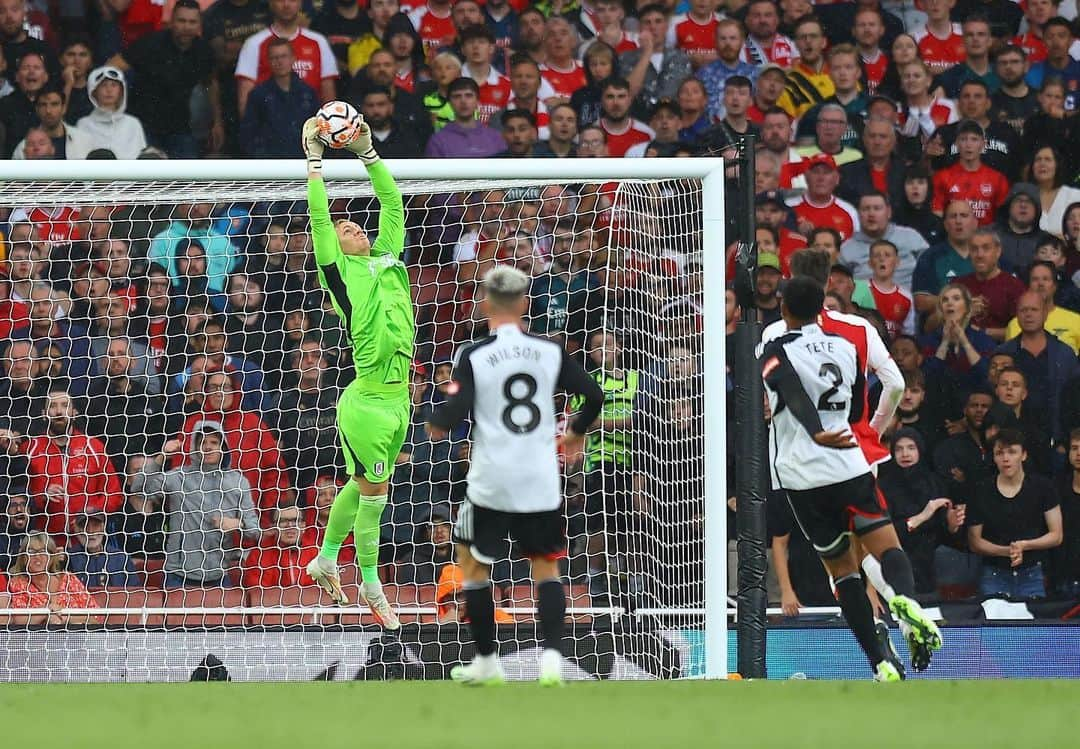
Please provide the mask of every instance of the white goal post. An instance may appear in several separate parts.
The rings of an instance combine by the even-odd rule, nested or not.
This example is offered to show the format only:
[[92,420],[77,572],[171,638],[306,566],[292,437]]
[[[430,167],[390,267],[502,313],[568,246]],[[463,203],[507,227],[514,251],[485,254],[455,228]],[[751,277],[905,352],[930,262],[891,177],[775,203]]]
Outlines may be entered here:
[[[605,332],[642,339],[637,344],[641,351],[666,351],[681,347],[698,371],[686,375],[686,383],[653,384],[652,397],[666,408],[669,399],[693,399],[700,410],[701,428],[700,455],[685,455],[686,446],[700,444],[680,437],[656,447],[648,465],[676,464],[674,468],[663,468],[662,475],[675,471],[674,480],[686,483],[687,493],[701,487],[700,511],[688,506],[674,509],[650,505],[655,516],[629,532],[632,538],[621,552],[611,548],[606,537],[602,551],[582,540],[582,574],[593,574],[595,566],[626,571],[621,565],[629,565],[627,588],[639,585],[650,591],[668,584],[668,576],[656,569],[673,564],[685,568],[671,579],[690,592],[671,598],[646,592],[619,597],[612,593],[602,603],[586,595],[568,600],[568,615],[579,629],[594,618],[606,617],[608,621],[649,621],[651,627],[677,629],[692,621],[700,630],[701,639],[693,648],[699,661],[693,675],[714,680],[727,677],[729,600],[727,596],[727,440],[725,334],[725,276],[726,256],[725,167],[722,158],[695,159],[579,159],[393,160],[385,162],[408,200],[448,194],[469,196],[449,211],[460,238],[442,248],[452,247],[456,269],[472,261],[481,267],[480,249],[485,240],[486,210],[492,210],[495,223],[507,221],[514,201],[538,205],[539,215],[525,219],[514,213],[514,221],[532,220],[536,226],[548,226],[548,236],[565,222],[574,223],[574,209],[584,204],[573,191],[559,192],[561,188],[583,183],[612,185],[606,209],[590,202],[590,253],[607,260],[597,260],[597,270],[611,275],[617,262],[619,272],[655,281],[654,298],[638,302],[642,306],[623,309],[614,301],[626,298],[621,274],[597,292],[604,308],[594,318]],[[265,206],[294,205],[305,199],[306,170],[303,161],[210,160],[170,161],[149,160],[143,161],[8,161],[0,165],[0,218],[17,209],[70,207],[83,212],[83,219],[97,207],[109,207],[104,222],[129,225],[135,222],[130,217],[114,218],[110,211],[117,206],[145,205],[167,208],[189,203],[240,203]],[[340,637],[345,617],[351,615],[354,625],[369,624],[367,608],[356,606],[343,609],[295,598],[275,604],[268,597],[245,598],[241,605],[202,602],[177,607],[166,594],[152,600],[145,596],[133,605],[127,599],[95,598],[103,606],[93,609],[70,607],[60,609],[16,607],[11,604],[13,593],[0,593],[0,625],[12,617],[92,614],[134,629],[146,626],[149,639],[161,628],[165,637],[193,637],[184,631],[197,617],[205,617],[205,628],[239,629],[230,622],[241,621],[263,631],[259,617],[274,617],[275,622],[292,615],[308,630],[335,619],[334,637]],[[350,201],[372,196],[363,165],[356,159],[326,159],[323,172],[331,202],[348,203],[350,213],[360,212],[373,221],[376,212],[371,208],[355,209]],[[701,328],[687,343],[661,348],[658,342],[649,341],[651,326],[629,334],[642,315],[683,316],[671,325],[693,325],[692,316]],[[91,268],[84,271],[71,259],[71,279],[87,274],[103,273],[101,263],[115,262],[97,243],[114,238],[129,240],[131,259],[147,262],[131,236],[86,236]],[[0,626],[0,647],[63,647],[63,639],[38,639],[34,627],[8,635]],[[275,219],[275,207],[243,219],[257,218],[233,236],[234,244],[263,239]],[[398,602],[399,611],[428,623],[438,610],[431,601],[403,596]],[[78,668],[31,676],[0,659],[0,680],[30,678],[82,678]],[[686,309],[661,305],[674,295],[666,289],[697,284],[700,294]],[[508,591],[502,610],[519,621],[536,612],[527,599],[511,597]],[[614,472],[616,482],[625,479],[635,499],[649,490],[638,490],[639,471],[619,466]],[[437,338],[440,325],[475,325],[476,319],[446,323],[434,311],[424,325]],[[447,358],[434,338],[430,343],[432,352],[420,358],[434,369]],[[577,330],[582,354],[586,354],[595,329]],[[418,246],[430,240],[416,240],[422,231],[410,226],[406,247],[407,262],[411,244]],[[88,298],[89,330],[96,330],[93,314],[108,315],[97,311],[96,298]],[[550,236],[535,243],[536,254],[551,257]],[[151,680],[159,673],[147,665],[145,672],[129,672],[131,679]],[[553,209],[553,217],[546,217],[544,205],[556,192],[561,207]],[[648,581],[635,580],[634,564],[648,565]],[[691,539],[678,535],[696,522],[702,536]],[[290,386],[284,373],[266,380],[281,380],[275,399]],[[430,305],[442,304],[440,288],[431,287]],[[188,289],[187,279],[171,278],[170,294],[178,287]],[[77,520],[74,510],[62,530],[71,534]],[[254,669],[252,678],[275,678],[272,671]],[[670,265],[673,276],[653,279],[653,274]],[[167,397],[173,373],[160,373]],[[95,637],[95,632],[78,631],[72,642]],[[641,432],[634,450],[644,452],[646,432]],[[271,352],[271,359],[289,361],[284,350]],[[467,241],[470,216],[477,217],[472,239]],[[610,437],[613,431],[604,426],[597,434],[600,441]],[[232,304],[228,289],[217,289],[225,304]],[[51,245],[47,238],[30,237],[27,243]],[[678,475],[681,465],[701,475]],[[529,229],[529,244],[543,232]],[[190,652],[209,652],[199,644],[190,646]],[[140,238],[147,247],[158,234]],[[79,301],[71,291],[66,298],[66,304]],[[523,232],[507,231],[507,242]],[[602,483],[601,493],[609,492],[611,483]],[[608,212],[601,221],[593,221],[603,210]],[[563,310],[568,320],[573,320],[573,311]],[[455,637],[468,641],[464,629]],[[197,334],[179,324],[189,337]],[[180,623],[174,627],[161,625],[174,620]],[[236,398],[246,397],[252,393],[236,392]],[[639,422],[625,430],[642,429]],[[616,436],[611,443],[624,449]],[[183,390],[177,394],[187,407]],[[183,369],[183,376],[191,377],[190,369]],[[25,239],[18,236],[9,248]],[[467,456],[450,462],[467,462]],[[300,494],[300,480],[293,489]],[[645,676],[658,674],[642,669]],[[327,429],[324,421],[315,429]],[[73,306],[62,307],[69,315]],[[207,639],[216,633],[202,632]],[[267,364],[265,374],[274,375]],[[207,318],[215,314],[208,307]],[[292,671],[286,678],[298,678]],[[639,297],[646,293],[634,288]],[[292,218],[299,212],[289,209]]]

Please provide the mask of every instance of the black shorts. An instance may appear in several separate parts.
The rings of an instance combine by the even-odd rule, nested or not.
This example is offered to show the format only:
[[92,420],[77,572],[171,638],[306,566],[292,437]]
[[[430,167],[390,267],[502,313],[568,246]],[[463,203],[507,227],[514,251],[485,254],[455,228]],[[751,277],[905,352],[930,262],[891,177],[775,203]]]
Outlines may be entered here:
[[565,515],[562,508],[550,511],[515,513],[477,506],[466,499],[461,508],[454,528],[453,537],[457,543],[468,545],[474,558],[481,562],[489,565],[509,555],[508,541],[514,542],[518,552],[531,559],[538,558],[553,560],[566,556],[567,540]]
[[853,533],[858,536],[892,523],[884,500],[871,473],[835,484],[808,490],[788,490],[788,498],[795,518],[803,533],[823,559],[837,558],[846,553],[850,545],[849,535]]

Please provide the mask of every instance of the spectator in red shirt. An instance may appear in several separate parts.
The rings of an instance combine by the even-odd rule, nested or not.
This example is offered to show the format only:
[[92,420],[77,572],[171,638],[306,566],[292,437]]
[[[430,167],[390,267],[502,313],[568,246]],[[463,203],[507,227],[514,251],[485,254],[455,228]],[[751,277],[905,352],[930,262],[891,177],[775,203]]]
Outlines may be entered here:
[[83,624],[95,620],[91,615],[71,615],[55,613],[62,609],[75,608],[89,609],[98,607],[96,603],[76,576],[64,570],[64,553],[45,532],[36,532],[27,538],[12,569],[8,587],[11,609],[51,609],[53,613],[14,618],[13,624]]
[[992,228],[979,228],[969,242],[969,256],[973,269],[973,273],[957,278],[956,283],[964,286],[970,291],[972,298],[972,322],[997,342],[1005,341],[1007,324],[1015,316],[1017,302],[1026,289],[1023,283],[1018,278],[1001,270],[999,263],[1002,253],[1001,240]]
[[649,143],[655,136],[655,132],[642,122],[630,116],[632,102],[629,83],[625,79],[612,77],[603,84],[601,101],[602,115],[598,122],[599,126],[606,133],[608,156],[615,158],[624,157],[627,151],[636,144]]
[[54,387],[48,394],[44,413],[45,433],[34,437],[26,438],[11,430],[0,430],[0,449],[6,448],[9,454],[23,454],[28,462],[29,487],[37,509],[45,514],[45,530],[64,541],[74,516],[91,508],[111,513],[121,510],[124,500],[120,481],[101,441],[85,434],[74,426],[78,412],[68,392]]
[[835,192],[839,182],[839,172],[834,157],[828,154],[819,153],[806,160],[806,170],[807,190],[801,197],[788,201],[788,205],[794,210],[799,231],[805,235],[817,227],[828,226],[836,229],[844,240],[849,239],[859,228],[859,219],[856,209],[850,204],[836,197]]
[[311,538],[305,533],[305,524],[300,508],[293,504],[275,508],[273,512],[273,531],[262,534],[260,545],[246,556],[243,563],[242,584],[245,588],[287,587],[313,584],[312,580],[305,570],[306,565],[318,554],[318,546],[304,543]]
[[575,51],[578,41],[578,33],[564,18],[556,16],[547,21],[544,39],[545,62],[541,66],[543,78],[553,89],[556,97],[567,100],[571,98],[575,91],[588,85],[583,65],[574,58]]
[[948,203],[958,200],[966,200],[971,206],[979,225],[986,226],[994,222],[996,211],[1005,201],[1009,192],[1009,182],[1003,174],[985,165],[982,159],[982,152],[985,145],[985,135],[981,126],[973,120],[964,120],[957,129],[956,142],[958,160],[956,164],[935,173],[933,183],[933,210],[942,216]]
[[206,373],[202,392],[194,393],[194,401],[199,410],[186,418],[180,437],[183,444],[182,454],[190,457],[194,452],[192,439],[195,428],[208,422],[220,425],[230,452],[230,465],[233,469],[241,471],[251,487],[253,502],[258,509],[267,510],[279,505],[291,491],[277,441],[259,415],[240,409],[241,395],[237,392],[232,378],[225,371],[213,370]]
[[430,62],[440,48],[452,46],[456,31],[451,15],[451,0],[428,0],[428,2],[414,9],[409,15],[409,19],[418,33],[422,41],[426,59]]
[[950,14],[957,0],[924,0],[922,7],[927,14],[926,26],[922,29],[914,32],[920,56],[937,74],[943,72],[947,69],[964,61],[966,57],[960,24],[952,22]]
[[473,79],[479,87],[479,108],[478,112],[480,121],[497,127],[499,123],[491,123],[491,118],[494,113],[507,106],[512,94],[510,79],[498,72],[491,64],[496,47],[494,34],[485,26],[477,25],[464,29],[459,36],[459,42],[466,61],[462,69],[461,76]]

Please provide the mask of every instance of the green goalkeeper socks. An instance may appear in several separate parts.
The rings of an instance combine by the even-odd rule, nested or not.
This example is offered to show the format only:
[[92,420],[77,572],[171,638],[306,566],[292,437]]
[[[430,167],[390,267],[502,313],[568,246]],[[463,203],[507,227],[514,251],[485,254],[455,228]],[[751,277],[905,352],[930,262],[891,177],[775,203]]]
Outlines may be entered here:
[[358,566],[360,567],[361,577],[365,583],[379,583],[378,570],[379,546],[382,514],[387,503],[387,494],[377,496],[363,496],[359,498],[359,504],[354,527],[354,537],[356,545]]
[[353,526],[357,516],[360,494],[359,485],[354,481],[347,481],[340,491],[332,504],[323,543],[319,553],[321,557],[336,563],[341,547]]

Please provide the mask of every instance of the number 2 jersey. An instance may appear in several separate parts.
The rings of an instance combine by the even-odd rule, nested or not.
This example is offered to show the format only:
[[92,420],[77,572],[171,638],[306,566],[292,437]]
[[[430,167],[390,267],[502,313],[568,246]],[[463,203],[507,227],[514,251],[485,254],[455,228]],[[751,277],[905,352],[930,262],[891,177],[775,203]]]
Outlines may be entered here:
[[555,510],[561,506],[560,474],[556,446],[556,416],[554,399],[557,389],[584,396],[583,404],[570,429],[583,435],[601,411],[605,395],[580,364],[570,358],[562,346],[546,338],[525,334],[517,325],[505,324],[496,329],[493,335],[467,345],[457,352],[448,401],[433,413],[429,422],[447,431],[471,414],[472,420],[470,464],[467,476],[467,498],[477,506],[506,512],[529,513]]
[[774,482],[779,488],[789,490],[808,490],[840,483],[870,473],[869,465],[860,448],[840,449],[821,446],[813,440],[813,434],[823,431],[848,431],[849,421],[859,421],[865,406],[865,378],[855,347],[839,335],[825,333],[818,325],[812,324],[787,332],[766,345],[761,358],[762,373],[772,414],[770,426],[770,458]]
[[[877,410],[873,417],[883,428],[890,423],[904,391],[904,381],[902,375],[877,331],[868,321],[858,316],[823,310],[818,319],[819,326],[825,333],[839,335],[855,347],[860,370],[867,381],[872,373],[878,377],[883,387]],[[864,400],[857,419],[850,426],[869,464],[873,466],[890,458],[889,450],[882,445],[878,432],[871,423],[866,390],[859,396]],[[763,331],[762,344],[765,345],[787,333],[786,323],[782,319],[770,325]]]

